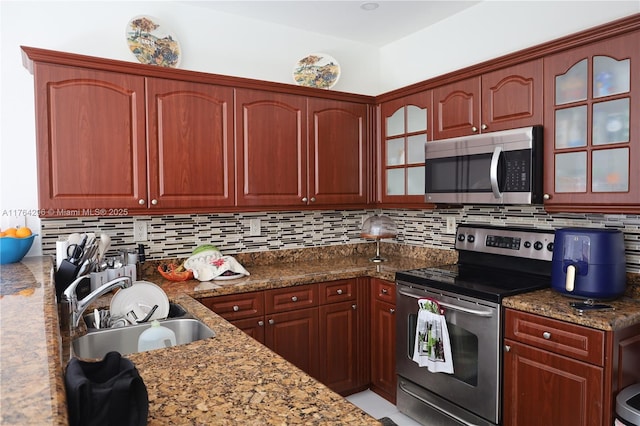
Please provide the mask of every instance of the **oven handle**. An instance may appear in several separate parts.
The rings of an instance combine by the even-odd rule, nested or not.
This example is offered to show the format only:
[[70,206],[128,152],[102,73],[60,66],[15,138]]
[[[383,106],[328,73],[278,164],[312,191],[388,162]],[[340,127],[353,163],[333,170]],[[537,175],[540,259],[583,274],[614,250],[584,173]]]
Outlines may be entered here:
[[477,426],[470,423],[466,420],[461,418],[441,407],[425,399],[419,395],[406,388],[402,382],[399,385],[400,389],[404,392],[424,403],[428,405],[435,410],[441,412],[462,424],[466,425]]
[[[485,317],[493,317],[493,310],[478,310],[466,308],[461,306],[455,305],[437,300],[437,302],[442,306],[454,310],[478,316]],[[422,298],[422,296],[411,293],[399,288],[398,292],[402,295],[418,299]]]

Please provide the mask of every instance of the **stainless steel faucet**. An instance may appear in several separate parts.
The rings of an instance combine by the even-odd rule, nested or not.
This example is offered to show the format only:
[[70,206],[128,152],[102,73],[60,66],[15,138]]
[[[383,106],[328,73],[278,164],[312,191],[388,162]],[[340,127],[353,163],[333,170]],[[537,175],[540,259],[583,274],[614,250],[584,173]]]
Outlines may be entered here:
[[89,275],[84,275],[75,279],[64,291],[62,297],[62,302],[68,306],[71,322],[71,327],[75,329],[78,327],[79,321],[82,315],[89,305],[101,296],[116,288],[129,288],[133,283],[130,277],[126,276],[117,278],[104,284],[79,301],[78,301],[76,291],[77,287],[84,279],[89,277]]

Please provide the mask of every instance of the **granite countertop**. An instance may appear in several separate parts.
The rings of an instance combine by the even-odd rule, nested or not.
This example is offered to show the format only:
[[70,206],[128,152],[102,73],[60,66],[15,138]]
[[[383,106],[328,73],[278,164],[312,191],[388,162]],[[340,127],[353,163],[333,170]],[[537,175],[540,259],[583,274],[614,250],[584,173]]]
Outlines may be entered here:
[[[382,265],[368,262],[369,253],[354,252],[344,256],[325,249],[323,254],[305,256],[291,252],[286,260],[276,259],[282,264],[261,264],[256,259],[241,258],[245,266],[252,260],[256,263],[249,268],[251,276],[237,280],[203,283],[194,280],[180,283],[168,281],[150,272],[145,278],[161,286],[172,301],[180,304],[216,332],[214,338],[162,350],[128,355],[139,371],[147,387],[150,401],[149,425],[183,424],[299,424],[379,424],[376,420],[197,302],[196,298],[364,276],[373,276],[393,281],[396,270],[408,269],[455,261],[452,252],[437,250],[429,257],[412,258],[401,251]],[[0,357],[2,364],[0,382],[0,423],[10,425],[39,424],[68,424],[63,373],[67,361],[59,326],[52,274],[52,259],[46,256],[26,258],[21,262],[2,266],[0,270]]]
[[[149,392],[150,406],[149,425],[184,424],[309,424],[379,424],[376,420],[197,302],[198,298],[365,276],[394,280],[395,271],[456,262],[455,252],[435,249],[417,250],[398,245],[385,251],[393,254],[386,263],[376,264],[369,262],[370,253],[343,247],[286,251],[286,256],[279,252],[258,259],[254,253],[235,257],[251,272],[250,276],[235,280],[202,283],[198,281],[172,282],[164,279],[156,272],[157,263],[149,262],[145,269],[145,279],[160,285],[172,301],[180,304],[216,332],[216,337],[162,350],[129,355],[141,374]],[[52,260],[48,257],[34,257],[15,264],[1,266],[0,277],[0,423],[9,425],[40,424],[68,424],[63,379],[63,370],[68,358],[60,333],[52,274]],[[640,296],[634,295],[614,301],[615,311],[578,316],[568,307],[568,299],[550,290],[540,291],[505,299],[504,306],[605,330],[617,329],[640,321]],[[108,304],[108,296],[100,301]]]
[[640,298],[635,293],[635,287],[633,292],[628,292],[624,297],[608,302],[601,302],[614,307],[613,311],[595,311],[587,312],[582,315],[577,314],[575,310],[568,305],[570,301],[584,301],[567,297],[550,289],[546,289],[505,298],[502,303],[504,307],[510,308],[539,315],[606,331],[621,329],[634,324],[640,323]]

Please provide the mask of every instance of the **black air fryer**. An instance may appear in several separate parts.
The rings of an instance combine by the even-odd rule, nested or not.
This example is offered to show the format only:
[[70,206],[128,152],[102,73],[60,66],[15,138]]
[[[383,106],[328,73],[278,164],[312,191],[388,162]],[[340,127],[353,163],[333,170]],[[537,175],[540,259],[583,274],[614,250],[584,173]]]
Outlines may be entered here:
[[611,300],[623,295],[626,287],[625,254],[623,233],[618,230],[579,228],[564,228],[555,231],[554,246],[552,261],[552,289],[568,296],[579,298],[599,300]]

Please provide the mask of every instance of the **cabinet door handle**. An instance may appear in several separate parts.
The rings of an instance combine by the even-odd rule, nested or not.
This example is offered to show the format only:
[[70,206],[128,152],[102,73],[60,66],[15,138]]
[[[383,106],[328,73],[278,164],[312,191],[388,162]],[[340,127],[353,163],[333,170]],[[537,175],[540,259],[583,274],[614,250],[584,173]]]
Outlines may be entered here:
[[552,333],[544,331],[546,332],[543,332],[542,337],[547,340],[549,340],[551,338],[551,334]]
[[306,197],[302,198],[302,202],[305,203],[309,202],[308,201],[308,199],[309,198]]
[[485,124],[482,124],[481,127],[482,130],[485,130],[489,127]]
[[343,290],[342,289],[338,289],[336,293],[339,295],[343,294]]
[[389,312],[390,314],[394,314],[395,313],[395,309],[391,308],[390,307]]
[[313,202],[317,201],[316,200],[315,197],[311,197],[310,201]]
[[551,195],[549,194],[544,194],[543,196],[543,200],[549,200],[551,199]]
[[297,296],[293,296],[292,298],[291,296],[291,300],[294,302],[297,302],[298,300]]
[[239,311],[239,307],[238,305],[234,305],[232,309],[233,309],[234,312],[238,312]]
[[270,320],[269,318],[268,323],[271,325],[275,324],[275,320],[271,319]]
[[352,307],[353,310],[356,310],[357,309],[357,305],[355,304],[353,304]]
[[472,132],[476,133],[478,132],[478,128],[476,126],[472,126]]
[[159,202],[155,199],[152,199],[151,204],[153,205],[157,205],[158,203]]
[[506,352],[510,352],[511,348],[511,346],[507,345],[504,346],[504,351]]
[[258,320],[258,326],[262,327],[263,325],[264,327],[264,321],[260,320],[259,322]]
[[139,199],[138,202],[139,205],[143,205],[147,203],[146,202],[144,199]]

